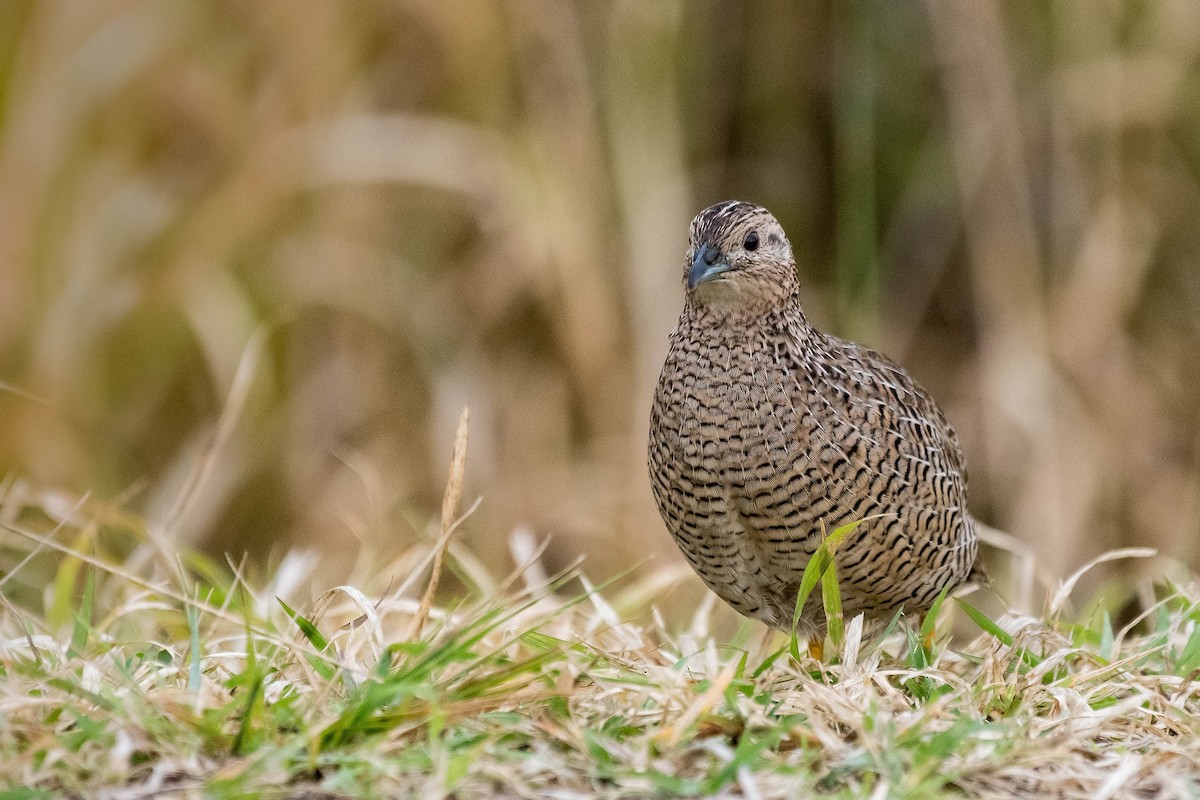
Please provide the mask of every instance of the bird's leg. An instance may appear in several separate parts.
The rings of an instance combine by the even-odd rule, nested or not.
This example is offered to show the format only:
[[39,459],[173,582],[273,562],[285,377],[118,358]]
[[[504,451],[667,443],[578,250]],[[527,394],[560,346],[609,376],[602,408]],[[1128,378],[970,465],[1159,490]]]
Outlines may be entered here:
[[808,640],[807,645],[809,656],[819,662],[823,661],[824,647],[824,642],[823,637],[819,638],[815,636]]

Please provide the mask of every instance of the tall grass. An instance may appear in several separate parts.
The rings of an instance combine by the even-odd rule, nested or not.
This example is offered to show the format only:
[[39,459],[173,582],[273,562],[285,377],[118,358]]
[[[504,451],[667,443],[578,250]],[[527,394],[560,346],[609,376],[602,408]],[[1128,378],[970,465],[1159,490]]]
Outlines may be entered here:
[[[1189,2],[863,3],[476,3],[467,10],[430,2],[311,2],[301,14],[289,2],[99,2],[84,7],[64,1],[3,4],[0,19],[0,465],[11,479],[93,490],[94,501],[137,510],[172,543],[270,557],[274,546],[318,547],[327,575],[363,574],[370,554],[435,537],[424,521],[439,499],[446,441],[464,404],[472,405],[476,434],[466,495],[489,498],[463,533],[484,562],[507,560],[506,533],[521,526],[554,538],[546,556],[552,571],[587,552],[592,575],[613,575],[649,557],[675,558],[647,493],[642,451],[650,392],[677,306],[686,223],[697,208],[731,195],[768,204],[791,233],[810,317],[899,357],[943,402],[966,443],[975,513],[1027,542],[1052,574],[1112,546],[1147,545],[1192,562],[1200,520],[1198,200],[1197,65],[1200,43]],[[697,583],[672,590],[663,606],[685,609],[702,594]],[[1131,582],[1127,564],[1097,577]]]
[[[452,533],[464,460],[457,454],[445,498],[442,545],[416,547],[353,584],[336,586],[310,601],[297,589],[316,565],[291,555],[273,573],[254,580],[237,561],[226,565],[186,552],[176,562],[123,559],[120,551],[144,538],[133,520],[84,497],[70,506],[19,483],[4,488],[0,544],[22,561],[0,581],[0,793],[9,798],[91,797],[162,798],[601,797],[694,796],[874,798],[987,797],[1190,797],[1197,789],[1200,645],[1200,599],[1193,584],[1144,586],[1153,603],[1130,625],[1118,629],[1109,613],[1069,614],[1064,606],[1078,588],[1077,577],[1062,583],[1039,615],[991,617],[959,601],[980,632],[952,646],[933,635],[936,609],[919,630],[894,625],[884,639],[864,639],[861,616],[841,624],[834,569],[819,576],[833,645],[823,663],[803,656],[780,635],[715,639],[703,608],[690,629],[664,625],[655,609],[613,607],[611,587],[596,590],[575,570],[547,579],[536,549],[503,581],[479,572],[468,557],[451,549],[444,564],[482,578],[452,608],[418,601],[409,590],[422,581],[430,598]],[[39,562],[52,562],[53,582],[38,592]],[[637,580],[653,585],[659,576],[643,572]]]

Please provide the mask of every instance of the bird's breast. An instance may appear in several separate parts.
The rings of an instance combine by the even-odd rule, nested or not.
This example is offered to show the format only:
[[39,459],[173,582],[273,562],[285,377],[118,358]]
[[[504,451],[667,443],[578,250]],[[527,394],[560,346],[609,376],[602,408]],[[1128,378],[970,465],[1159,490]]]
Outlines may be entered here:
[[787,462],[786,453],[797,433],[799,411],[786,383],[793,380],[782,367],[765,357],[762,343],[736,340],[717,340],[696,347],[690,340],[676,343],[667,358],[656,396],[654,425],[663,451],[659,457],[675,461],[695,479],[710,483],[739,484]]

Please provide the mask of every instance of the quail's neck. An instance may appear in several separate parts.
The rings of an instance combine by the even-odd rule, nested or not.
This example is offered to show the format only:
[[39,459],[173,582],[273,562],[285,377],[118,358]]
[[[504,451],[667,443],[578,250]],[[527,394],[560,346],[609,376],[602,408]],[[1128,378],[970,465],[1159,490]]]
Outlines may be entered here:
[[691,328],[722,335],[733,333],[748,334],[787,331],[806,339],[813,331],[804,314],[797,295],[791,294],[783,298],[776,298],[768,302],[755,303],[742,301],[733,303],[713,302],[703,302],[693,297],[687,297],[682,318],[690,323]]

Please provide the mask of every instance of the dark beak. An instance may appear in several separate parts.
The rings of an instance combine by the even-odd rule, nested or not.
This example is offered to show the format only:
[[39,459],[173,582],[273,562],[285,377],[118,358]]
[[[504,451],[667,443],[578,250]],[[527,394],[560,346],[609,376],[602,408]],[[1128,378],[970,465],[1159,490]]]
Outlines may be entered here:
[[688,274],[688,288],[692,289],[701,284],[714,279],[731,269],[728,262],[719,250],[707,244],[702,244],[697,251]]

